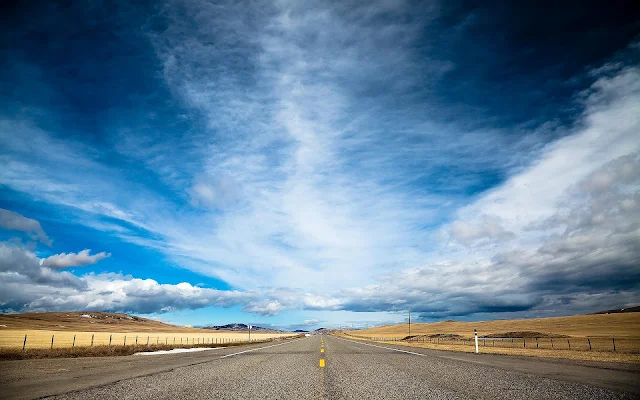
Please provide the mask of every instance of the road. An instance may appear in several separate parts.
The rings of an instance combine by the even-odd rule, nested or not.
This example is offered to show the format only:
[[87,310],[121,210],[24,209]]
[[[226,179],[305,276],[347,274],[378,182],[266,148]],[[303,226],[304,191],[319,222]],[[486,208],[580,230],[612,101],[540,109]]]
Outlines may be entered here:
[[56,399],[301,399],[601,399],[627,399],[640,398],[640,367],[636,365],[601,364],[507,356],[457,353],[368,343],[327,336],[314,336],[268,344],[228,348],[183,354],[102,358],[0,361],[0,398],[21,399],[51,396]]

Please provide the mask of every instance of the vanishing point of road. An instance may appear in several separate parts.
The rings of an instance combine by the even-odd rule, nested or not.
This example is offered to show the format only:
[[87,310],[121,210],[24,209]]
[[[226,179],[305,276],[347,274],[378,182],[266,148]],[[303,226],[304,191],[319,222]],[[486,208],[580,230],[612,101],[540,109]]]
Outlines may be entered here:
[[628,399],[640,398],[640,366],[632,365],[543,359],[524,357],[458,353],[355,341],[329,336],[314,336],[305,338],[181,354],[95,358],[0,361],[0,398],[21,399],[50,397],[57,399],[348,399]]

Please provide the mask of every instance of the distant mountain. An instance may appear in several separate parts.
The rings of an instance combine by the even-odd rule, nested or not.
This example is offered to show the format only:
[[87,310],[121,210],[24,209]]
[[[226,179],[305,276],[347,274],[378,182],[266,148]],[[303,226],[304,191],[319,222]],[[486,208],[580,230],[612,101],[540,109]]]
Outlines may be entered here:
[[345,329],[337,328],[320,328],[313,331],[316,334],[331,335],[329,334],[341,333],[345,331]]
[[307,333],[310,331],[303,330],[297,329],[299,330],[295,330],[292,332],[297,333]]
[[625,313],[640,312],[640,306],[634,306],[632,307],[617,309],[602,311],[591,313],[592,314],[606,314],[621,313]]
[[[225,331],[248,331],[248,325],[240,323],[232,323],[224,325],[216,326],[205,326],[200,329],[216,330]],[[285,332],[284,331],[275,329],[268,328],[252,325],[251,332],[275,333]]]

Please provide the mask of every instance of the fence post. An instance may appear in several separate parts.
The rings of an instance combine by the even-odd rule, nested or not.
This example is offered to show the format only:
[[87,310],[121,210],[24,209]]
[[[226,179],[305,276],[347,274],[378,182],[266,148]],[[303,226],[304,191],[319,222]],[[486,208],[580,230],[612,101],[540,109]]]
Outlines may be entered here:
[[157,335],[157,339],[156,344],[160,343],[159,342],[159,338]]
[[553,339],[554,338],[551,338],[551,342],[552,350],[554,348]]
[[173,339],[173,343],[175,346],[175,342],[176,340],[174,335]]
[[148,336],[147,341],[147,345],[149,345],[150,336]]
[[110,346],[111,346],[112,340],[112,334],[110,334],[109,345]]
[[569,351],[571,349],[570,340],[571,339],[567,339],[568,345],[568,346]]
[[74,335],[73,340],[72,347],[75,347],[76,335]]
[[93,346],[94,342],[94,334],[92,334],[91,342],[91,346]]
[[168,344],[168,337],[166,337],[165,340],[165,344]]
[[125,334],[123,342],[123,346],[126,346],[126,336]]
[[589,347],[590,352],[592,350],[590,340],[591,339],[587,338]]
[[616,352],[615,338],[612,338],[613,347],[613,351]]
[[138,335],[136,335],[135,343],[137,346],[138,342]]
[[53,348],[54,342],[54,335],[52,335],[51,344],[51,349]]
[[526,348],[526,338],[523,338],[523,348]]
[[537,337],[535,338],[536,342],[536,348],[539,348],[538,342],[538,338]]
[[24,351],[26,347],[27,338],[27,334],[25,334],[23,345],[23,346],[22,350]]

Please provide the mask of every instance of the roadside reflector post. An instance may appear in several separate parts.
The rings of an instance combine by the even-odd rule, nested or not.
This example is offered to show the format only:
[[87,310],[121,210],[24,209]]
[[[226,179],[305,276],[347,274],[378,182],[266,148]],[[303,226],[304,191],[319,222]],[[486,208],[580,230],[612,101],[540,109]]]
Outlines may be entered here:
[[540,347],[538,345],[538,339],[536,336],[535,340],[536,338],[536,348]]
[[475,353],[479,353],[478,342],[478,336],[477,331],[478,330],[474,329],[475,348]]
[[92,334],[91,342],[91,346],[93,346],[94,342],[94,334]]
[[166,337],[165,342],[165,344],[168,344],[168,337]]
[[75,347],[76,335],[74,335],[73,340],[72,347]]
[[123,341],[123,346],[126,346],[126,336],[125,334]]
[[590,338],[587,338],[589,347],[589,351],[593,350],[592,349],[591,345]]
[[613,347],[613,351],[616,352],[615,338],[612,338]]
[[135,343],[137,346],[138,342],[138,335],[136,335]]
[[26,347],[27,338],[27,334],[25,334],[23,345],[23,346],[22,350],[24,351]]
[[112,340],[112,335],[111,333],[109,340],[109,346],[111,346]]
[[52,335],[51,344],[51,349],[53,348],[54,342],[54,335]]
[[148,336],[147,341],[147,345],[149,345],[149,342],[150,336]]

